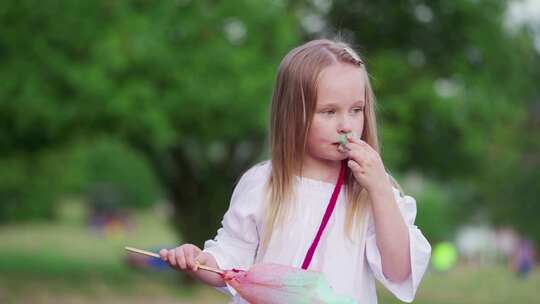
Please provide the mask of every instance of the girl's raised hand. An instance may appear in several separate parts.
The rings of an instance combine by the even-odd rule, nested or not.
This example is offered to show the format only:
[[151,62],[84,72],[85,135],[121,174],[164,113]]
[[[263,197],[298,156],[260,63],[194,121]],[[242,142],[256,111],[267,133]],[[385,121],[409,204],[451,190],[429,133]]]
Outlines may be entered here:
[[358,183],[362,185],[370,193],[376,191],[383,191],[392,186],[388,178],[380,155],[366,142],[359,138],[349,133],[347,136],[348,143],[347,144],[348,151],[345,151],[349,158],[347,164]]
[[208,255],[195,245],[191,244],[185,244],[170,250],[164,249],[160,250],[159,254],[160,254],[162,260],[169,263],[168,264],[172,267],[178,270],[188,272],[196,271],[198,266],[197,264],[204,265],[208,262]]

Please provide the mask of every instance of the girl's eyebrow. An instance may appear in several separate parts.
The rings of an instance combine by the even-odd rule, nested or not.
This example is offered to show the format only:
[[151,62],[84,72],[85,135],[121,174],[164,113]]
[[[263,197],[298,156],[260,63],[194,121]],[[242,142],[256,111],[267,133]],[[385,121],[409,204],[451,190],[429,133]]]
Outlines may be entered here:
[[[328,102],[330,103],[322,103],[316,106],[321,107],[337,107],[338,105],[339,104],[332,102]],[[363,100],[357,100],[359,101],[355,101],[352,105],[354,106],[361,105],[365,105],[365,101]]]

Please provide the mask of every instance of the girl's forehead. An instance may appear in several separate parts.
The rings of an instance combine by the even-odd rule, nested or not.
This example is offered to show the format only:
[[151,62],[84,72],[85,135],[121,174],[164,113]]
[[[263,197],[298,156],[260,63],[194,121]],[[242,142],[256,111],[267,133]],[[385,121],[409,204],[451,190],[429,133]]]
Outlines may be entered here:
[[359,84],[364,85],[365,81],[365,71],[360,67],[349,64],[334,64],[323,69],[320,74],[318,78],[318,87],[322,89],[333,89],[331,88],[347,85],[352,85],[356,86]]
[[329,101],[336,102],[341,100],[348,101],[352,100],[357,101],[365,99],[365,88],[366,84],[365,73],[360,67],[349,64],[337,64],[327,67],[322,71],[318,80],[317,88],[318,104]]

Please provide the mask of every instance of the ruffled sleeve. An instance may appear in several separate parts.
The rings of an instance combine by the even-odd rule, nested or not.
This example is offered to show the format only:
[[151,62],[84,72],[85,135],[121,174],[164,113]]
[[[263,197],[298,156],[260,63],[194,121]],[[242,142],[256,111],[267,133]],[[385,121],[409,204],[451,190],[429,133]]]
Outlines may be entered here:
[[[216,261],[220,269],[230,269],[234,268],[238,269],[247,270],[253,264],[259,242],[259,235],[257,227],[257,221],[261,213],[262,203],[262,192],[264,185],[264,180],[261,174],[261,169],[256,167],[247,171],[240,179],[233,192],[230,202],[229,208],[225,214],[222,221],[222,227],[218,229],[217,234],[214,239],[205,242],[203,251],[212,255]],[[233,297],[237,293],[231,286],[223,287],[217,289]]]
[[400,191],[393,187],[394,195],[399,208],[408,228],[409,235],[411,264],[411,273],[407,279],[401,282],[393,282],[386,278],[383,273],[380,253],[376,243],[375,230],[372,216],[368,224],[366,244],[366,258],[372,272],[376,279],[381,282],[384,286],[400,300],[406,302],[412,302],[421,280],[429,264],[431,253],[431,246],[418,227],[414,225],[417,210],[416,207],[416,202],[414,198],[410,196],[401,196]]

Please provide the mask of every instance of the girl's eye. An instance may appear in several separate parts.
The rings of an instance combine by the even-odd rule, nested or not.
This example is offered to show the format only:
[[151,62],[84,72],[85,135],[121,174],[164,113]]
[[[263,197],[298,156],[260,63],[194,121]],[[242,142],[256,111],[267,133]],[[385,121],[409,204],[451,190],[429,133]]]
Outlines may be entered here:
[[354,108],[353,111],[355,113],[363,112],[364,109],[362,108]]
[[327,110],[323,111],[324,114],[331,115],[335,113],[335,110]]

